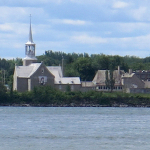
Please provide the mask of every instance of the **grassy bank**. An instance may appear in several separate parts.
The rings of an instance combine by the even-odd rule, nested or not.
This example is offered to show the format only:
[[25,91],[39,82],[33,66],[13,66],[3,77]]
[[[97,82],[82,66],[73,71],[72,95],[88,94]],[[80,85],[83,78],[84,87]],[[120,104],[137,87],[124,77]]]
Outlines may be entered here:
[[[89,107],[94,106],[120,106],[141,107],[149,107],[150,105],[150,94],[131,94],[119,92],[114,92],[110,93],[100,92],[91,91],[87,92],[62,92],[60,91],[47,86],[48,87],[40,87],[34,88],[34,90],[29,92],[19,93],[15,91],[6,92],[0,93],[0,105],[27,106],[77,106],[82,106],[80,107],[87,106]],[[25,104],[29,104],[30,105],[25,105]]]

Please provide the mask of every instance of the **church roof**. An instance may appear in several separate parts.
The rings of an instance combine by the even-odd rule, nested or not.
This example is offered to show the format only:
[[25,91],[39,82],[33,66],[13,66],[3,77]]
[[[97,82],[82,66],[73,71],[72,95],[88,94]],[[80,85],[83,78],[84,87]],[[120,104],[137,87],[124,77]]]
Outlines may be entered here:
[[62,75],[62,71],[61,66],[47,66],[47,69],[55,76],[55,80],[56,78],[60,78],[64,75]]
[[61,66],[47,66],[48,70],[55,76],[55,84],[82,84],[80,82],[80,78],[78,77],[63,77]]
[[15,66],[15,71],[17,76],[20,77],[24,78],[28,78],[38,69],[41,64],[42,63],[33,63],[28,66]]
[[57,79],[59,78],[55,79],[55,84],[81,84],[80,79],[79,77],[63,77],[61,78]]

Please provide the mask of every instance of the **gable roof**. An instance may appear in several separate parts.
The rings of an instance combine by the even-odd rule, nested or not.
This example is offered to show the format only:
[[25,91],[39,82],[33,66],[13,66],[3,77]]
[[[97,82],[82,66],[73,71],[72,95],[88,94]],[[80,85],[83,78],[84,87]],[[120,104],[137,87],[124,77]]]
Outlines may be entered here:
[[33,63],[28,66],[15,66],[15,68],[16,76],[24,78],[28,78],[40,67],[42,63]]
[[61,66],[47,66],[47,68],[55,77],[56,78],[61,78],[62,76],[62,71]]
[[47,66],[48,70],[55,76],[55,84],[81,84],[80,79],[79,77],[63,77],[62,72],[61,66]]
[[[95,84],[105,84],[106,76],[106,70],[98,70],[92,82]],[[118,70],[114,70],[113,73],[113,77],[115,80],[115,84],[120,84],[121,82],[121,75],[124,74],[124,71],[122,70],[121,69],[119,73]]]

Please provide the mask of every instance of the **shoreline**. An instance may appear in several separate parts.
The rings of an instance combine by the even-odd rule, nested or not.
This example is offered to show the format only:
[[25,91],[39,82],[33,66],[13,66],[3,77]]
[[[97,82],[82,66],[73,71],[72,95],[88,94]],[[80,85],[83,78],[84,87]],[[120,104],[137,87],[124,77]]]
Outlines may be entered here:
[[104,105],[96,104],[73,104],[75,103],[67,104],[59,104],[61,105],[55,104],[17,104],[13,103],[15,104],[0,104],[0,107],[6,106],[7,107],[138,107],[149,108],[150,106],[150,105],[136,105],[120,104]]

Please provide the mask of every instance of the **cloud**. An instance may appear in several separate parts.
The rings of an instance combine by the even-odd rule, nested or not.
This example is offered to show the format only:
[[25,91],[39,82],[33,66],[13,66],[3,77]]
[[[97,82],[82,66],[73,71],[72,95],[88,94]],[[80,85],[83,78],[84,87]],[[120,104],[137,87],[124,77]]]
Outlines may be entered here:
[[125,2],[121,1],[118,1],[114,2],[114,3],[112,7],[117,9],[121,8],[125,8],[125,7],[129,6],[129,4]]
[[85,21],[79,20],[73,20],[66,19],[62,20],[62,23],[66,24],[77,25],[85,25],[87,23]]
[[[130,47],[130,49],[137,49],[135,50],[142,49],[148,49],[146,48],[150,49],[150,42],[149,44],[150,38],[150,34],[146,35],[132,37],[116,38],[107,38],[108,43],[112,45],[117,45],[118,48],[126,48]],[[127,51],[128,53],[128,50]]]
[[107,43],[107,40],[100,37],[88,36],[90,35],[83,34],[85,35],[74,36],[70,39],[72,39],[72,41],[74,41],[84,44],[89,44],[87,45],[91,44],[94,44]]
[[34,21],[38,16],[38,18],[42,16],[42,17],[45,16],[43,17],[47,16],[47,15],[43,8],[35,7],[10,7],[4,6],[2,7],[1,5],[0,10],[0,22],[8,23],[8,22],[12,23],[21,22],[27,21],[27,18],[29,23],[29,16],[31,13],[34,17]]
[[150,27],[150,25],[148,23],[142,22],[130,22],[128,23],[116,23],[117,28],[118,26],[118,31],[119,29],[121,33],[122,32],[127,33],[131,35],[132,33],[132,32],[136,31],[134,32],[138,31],[147,30],[147,32]]
[[149,12],[148,14],[148,8],[146,7],[139,7],[139,8],[131,10],[131,13],[134,18],[139,21],[142,21],[146,19],[146,20],[149,19],[150,19],[149,14],[148,16]]
[[3,31],[13,31],[13,27],[9,24],[0,24],[0,30]]
[[83,20],[79,20],[67,19],[53,19],[49,21],[55,24],[62,24],[75,25],[84,25],[91,24],[91,23]]

